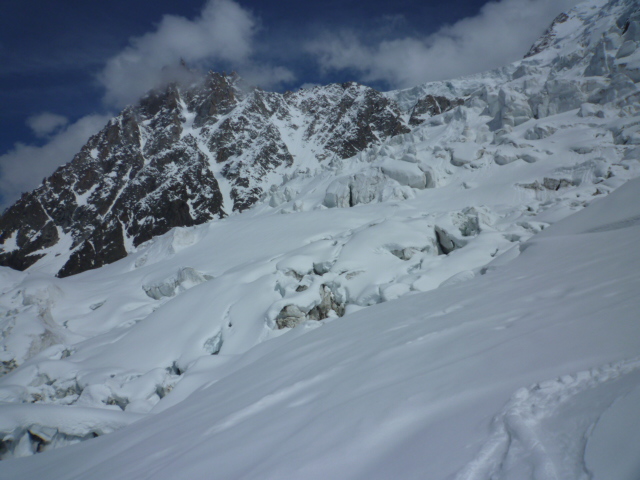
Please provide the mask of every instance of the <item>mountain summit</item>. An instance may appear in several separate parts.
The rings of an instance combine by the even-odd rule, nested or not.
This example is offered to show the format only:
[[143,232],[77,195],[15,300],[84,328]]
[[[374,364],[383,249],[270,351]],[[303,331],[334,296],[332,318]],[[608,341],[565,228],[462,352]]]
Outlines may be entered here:
[[[561,14],[520,63],[492,73],[449,82],[439,82],[404,91],[383,93],[356,83],[336,84],[282,94],[266,92],[246,85],[235,73],[227,75],[210,72],[201,82],[188,86],[170,85],[162,90],[154,91],[110,121],[103,130],[91,138],[71,162],[61,167],[32,192],[25,194],[0,217],[0,264],[21,270],[37,265],[64,277],[120,260],[141,244],[176,227],[197,225],[248,209],[278,191],[277,197],[288,198],[285,192],[288,179],[311,172],[336,171],[337,164],[401,134],[424,130],[425,119],[459,107],[485,105],[486,124],[494,138],[490,145],[499,144],[501,135],[525,121],[541,119],[586,105],[620,102],[635,90],[635,81],[640,78],[637,61],[635,21],[638,7],[632,2],[606,2],[593,2],[593,8],[613,16],[596,20],[589,11],[573,15]],[[452,165],[467,161],[452,158]]]
[[332,85],[282,94],[265,92],[248,86],[235,74],[226,75],[211,72],[198,84],[183,88],[174,83],[161,91],[152,91],[135,105],[127,108],[84,146],[71,162],[61,167],[37,189],[25,195],[0,218],[1,237],[5,247],[0,257],[0,264],[23,270],[47,256],[57,256],[58,275],[64,277],[116,261],[142,243],[175,227],[196,225],[249,208],[265,196],[270,183],[310,163],[317,168],[330,163],[333,158],[345,159],[392,136],[411,131],[396,103],[374,89],[353,83]]
[[632,0],[589,0],[560,16],[524,59],[495,71],[383,93],[352,82],[278,94],[247,87],[237,75],[209,74],[202,83],[154,91],[110,122],[72,160],[2,216],[3,262],[23,270],[0,268],[0,457],[3,478],[110,479],[390,479],[522,480],[637,479],[640,423],[640,324],[638,320],[640,213],[640,5]]

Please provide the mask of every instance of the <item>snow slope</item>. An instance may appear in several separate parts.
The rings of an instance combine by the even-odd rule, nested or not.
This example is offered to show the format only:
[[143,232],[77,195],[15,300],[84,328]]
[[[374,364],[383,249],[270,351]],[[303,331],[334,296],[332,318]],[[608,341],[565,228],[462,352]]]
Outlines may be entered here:
[[637,443],[619,445],[618,457],[603,458],[592,452],[594,443],[605,444],[619,437],[637,439],[638,406],[625,400],[637,398],[640,387],[640,324],[637,311],[640,227],[639,181],[635,179],[604,199],[522,244],[520,256],[467,282],[381,304],[314,328],[298,328],[240,355],[228,370],[218,368],[222,360],[214,356],[193,366],[200,387],[184,401],[115,433],[73,446],[2,464],[2,478],[154,478],[227,479],[231,478],[468,479],[490,478],[519,479],[638,478]]
[[321,163],[300,153],[286,173],[260,182],[274,182],[254,208],[196,227],[178,228],[134,248],[119,262],[66,278],[55,278],[49,256],[23,272],[0,269],[0,460],[0,479],[46,475],[55,478],[394,478],[525,479],[638,478],[637,445],[640,345],[638,314],[640,207],[640,97],[635,76],[640,30],[637,1],[585,2],[556,22],[531,57],[497,71],[385,94],[416,120],[409,107],[426,94],[465,100],[448,112],[419,118],[411,133],[391,137],[350,158]]

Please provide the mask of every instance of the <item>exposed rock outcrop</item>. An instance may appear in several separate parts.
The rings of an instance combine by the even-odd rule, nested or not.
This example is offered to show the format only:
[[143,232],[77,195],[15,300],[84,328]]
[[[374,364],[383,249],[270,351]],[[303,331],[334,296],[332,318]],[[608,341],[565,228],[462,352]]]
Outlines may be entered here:
[[87,142],[71,162],[59,168],[34,191],[25,194],[0,217],[0,264],[20,270],[29,268],[45,256],[57,256],[58,276],[63,277],[105,265],[124,257],[137,246],[176,227],[196,225],[249,208],[266,195],[268,176],[275,171],[282,173],[294,167],[295,160],[311,153],[319,163],[329,158],[347,158],[388,137],[409,132],[398,105],[376,90],[352,82],[282,94],[265,92],[247,85],[235,74],[226,75],[211,72],[199,85],[184,87],[173,84],[161,91],[152,91],[137,104],[127,108]]
[[411,112],[409,124],[413,126],[421,124],[425,121],[424,116],[435,116],[450,110],[456,107],[464,104],[464,100],[460,99],[450,99],[443,96],[431,95],[427,95],[419,100],[414,107]]

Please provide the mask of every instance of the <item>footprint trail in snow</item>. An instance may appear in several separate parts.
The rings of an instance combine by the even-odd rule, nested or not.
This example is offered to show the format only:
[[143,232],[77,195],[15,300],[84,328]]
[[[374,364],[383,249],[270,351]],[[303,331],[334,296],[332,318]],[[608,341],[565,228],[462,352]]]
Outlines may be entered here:
[[546,381],[518,390],[493,421],[492,432],[474,460],[457,475],[456,480],[589,480],[594,478],[585,456],[590,437],[600,418],[616,402],[640,386],[640,358],[635,358]]

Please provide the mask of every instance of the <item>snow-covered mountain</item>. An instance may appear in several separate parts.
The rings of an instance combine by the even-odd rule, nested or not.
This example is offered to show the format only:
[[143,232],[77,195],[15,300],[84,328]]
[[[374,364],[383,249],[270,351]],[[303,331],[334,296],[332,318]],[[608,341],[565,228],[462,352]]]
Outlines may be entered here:
[[524,59],[496,71],[384,94],[357,84],[332,85],[280,95],[246,87],[237,76],[210,74],[204,83],[152,93],[116,118],[69,163],[2,216],[3,262],[26,271],[1,269],[0,366],[0,478],[230,478],[637,479],[640,414],[640,325],[638,321],[640,182],[640,4],[630,0],[589,0],[560,16]]
[[173,84],[162,91],[152,91],[136,105],[126,109],[88,142],[69,164],[62,166],[37,189],[25,195],[0,217],[0,229],[4,246],[0,259],[3,265],[23,270],[37,263],[50,265],[62,277],[99,267],[124,257],[142,243],[175,227],[198,225],[250,207],[261,199],[270,185],[282,183],[284,177],[311,168],[325,170],[331,168],[332,158],[345,159],[392,136],[410,131],[396,104],[375,89],[353,83],[323,87],[283,94],[271,93],[246,86],[236,74],[224,75],[212,73],[196,84],[184,87]]

